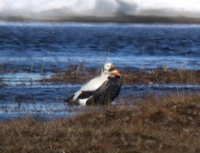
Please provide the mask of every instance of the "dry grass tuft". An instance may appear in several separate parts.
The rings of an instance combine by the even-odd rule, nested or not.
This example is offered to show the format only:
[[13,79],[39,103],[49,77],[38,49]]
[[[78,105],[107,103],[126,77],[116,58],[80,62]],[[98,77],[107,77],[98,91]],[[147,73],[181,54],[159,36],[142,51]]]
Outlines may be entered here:
[[84,83],[90,79],[98,75],[99,73],[100,75],[100,68],[99,70],[95,70],[88,68],[85,67],[81,65],[72,65],[71,67],[70,65],[64,73],[59,73],[54,76],[50,77],[52,78],[47,79],[43,79],[41,80],[42,84],[44,82],[58,82],[75,83]]
[[[148,72],[140,70],[140,71],[125,70],[121,70],[122,78],[123,76],[123,84],[140,84],[159,83],[163,84],[170,83],[177,83],[181,84],[185,83],[194,84],[200,84],[200,71],[184,70],[167,70],[163,68],[162,70],[155,69]],[[53,76],[49,79],[44,79],[40,81],[43,82],[57,82],[76,83],[84,83],[92,78],[100,74],[100,68],[98,71],[84,67],[80,65],[79,66],[73,65],[75,66],[70,66],[64,73],[60,73],[54,76]]]
[[158,83],[165,84],[169,83],[173,83],[188,84],[186,83],[195,84],[199,84],[200,82],[200,71],[184,70],[167,70],[163,69],[163,70],[154,69],[149,72],[139,71],[132,71],[128,70],[122,71],[123,76],[124,80],[124,84],[139,84]]
[[[41,123],[29,118],[2,123],[0,125],[0,152],[44,152],[63,152],[67,153],[78,152],[110,153],[127,152],[143,153],[144,152],[152,153],[157,152],[169,153],[185,152],[189,153],[200,152],[200,94],[194,95],[171,95],[160,97],[149,96],[137,101],[140,105],[139,107],[125,106],[89,107],[84,114],[68,119],[59,119],[52,122]],[[129,101],[133,101],[130,98]]]

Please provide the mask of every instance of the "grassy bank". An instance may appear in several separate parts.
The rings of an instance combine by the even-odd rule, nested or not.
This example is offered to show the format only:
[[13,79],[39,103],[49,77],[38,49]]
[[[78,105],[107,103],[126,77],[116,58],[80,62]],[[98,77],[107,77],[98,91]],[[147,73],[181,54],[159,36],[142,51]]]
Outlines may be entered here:
[[[123,84],[130,84],[128,85],[135,84],[140,84],[159,83],[164,84],[168,83],[187,84],[200,84],[200,71],[184,70],[169,70],[164,68],[162,69],[155,69],[147,71],[139,70],[121,70],[120,73],[122,74],[123,80]],[[69,67],[65,72],[56,74],[50,78],[41,80],[41,82],[56,82],[75,83],[84,83],[94,77],[99,75],[100,73],[100,68],[99,70],[95,70],[87,68],[80,66],[72,65],[74,66]]]
[[0,125],[0,152],[59,152],[71,153],[78,152],[105,153],[130,152],[141,153],[146,152],[150,153],[157,152],[169,153],[185,152],[189,153],[200,152],[200,94],[194,95],[171,95],[160,97],[148,96],[138,101],[131,99],[120,99],[121,103],[127,103],[127,101],[140,104],[140,106],[136,108],[122,105],[121,106],[93,107],[89,107],[84,111],[83,115],[77,116],[70,119],[59,119],[55,121],[45,123],[41,123],[29,118],[2,123]]

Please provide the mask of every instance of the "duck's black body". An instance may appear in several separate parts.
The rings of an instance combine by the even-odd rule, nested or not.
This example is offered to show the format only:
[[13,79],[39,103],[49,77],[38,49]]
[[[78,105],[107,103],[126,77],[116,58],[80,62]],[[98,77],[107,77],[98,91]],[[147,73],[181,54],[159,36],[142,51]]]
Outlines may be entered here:
[[116,76],[112,77],[108,77],[108,80],[102,84],[103,85],[99,87],[88,100],[87,99],[86,105],[104,105],[109,104],[117,97],[119,93],[121,88],[122,80],[120,76]]

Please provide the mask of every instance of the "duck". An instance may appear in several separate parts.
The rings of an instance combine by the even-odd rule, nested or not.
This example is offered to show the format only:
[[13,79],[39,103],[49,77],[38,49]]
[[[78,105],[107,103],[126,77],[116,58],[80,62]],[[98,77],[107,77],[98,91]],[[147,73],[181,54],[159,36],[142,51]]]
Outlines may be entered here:
[[111,102],[115,100],[115,99],[119,94],[121,89],[122,83],[122,79],[121,75],[117,69],[115,67],[113,63],[109,62],[108,62],[104,64],[101,70],[101,74],[88,82],[79,90],[73,95],[66,99],[65,101],[72,105],[80,105],[84,106],[89,105],[106,105],[111,104]]

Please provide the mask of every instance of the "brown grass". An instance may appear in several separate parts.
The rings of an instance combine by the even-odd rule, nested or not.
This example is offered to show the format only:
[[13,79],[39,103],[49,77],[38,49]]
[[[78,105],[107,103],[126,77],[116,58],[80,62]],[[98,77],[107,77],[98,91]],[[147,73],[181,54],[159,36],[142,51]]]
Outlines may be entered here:
[[139,71],[122,71],[123,76],[125,85],[126,84],[139,84],[158,83],[165,84],[170,83],[176,83],[185,84],[189,83],[194,84],[199,84],[200,82],[200,71],[184,70],[164,70],[166,69],[160,70],[155,69],[149,72]]
[[69,66],[65,72],[61,72],[55,75],[50,78],[46,79],[42,79],[41,81],[42,83],[47,82],[58,82],[75,83],[83,83],[96,76],[100,74],[100,68],[97,70],[90,69],[85,67],[81,65],[71,65],[73,66]]
[[[200,84],[200,71],[184,70],[167,70],[163,68],[163,69],[160,70],[156,69],[151,70],[147,72],[140,70],[136,71],[126,70],[122,70],[120,71],[122,75],[123,79],[123,84],[140,84],[159,83],[163,84],[170,83],[178,83],[183,84],[187,83],[192,84]],[[56,82],[77,83],[84,83],[94,77],[99,75],[100,71],[100,69],[96,71],[97,70],[90,69],[80,66],[71,66],[64,72],[51,77],[52,78],[41,80],[42,83],[47,82]]]
[[48,153],[52,152],[73,153],[77,152],[104,153],[121,153],[125,152],[138,153],[153,153],[158,152],[169,153],[178,153],[182,152],[193,153],[200,153],[200,94],[194,95],[171,95],[160,97],[149,96],[137,101],[130,99],[121,99],[122,104],[127,102],[140,103],[140,106],[136,108],[131,106],[122,105],[118,106],[96,107],[88,107],[83,115],[76,116],[70,119],[60,119],[51,122],[41,123],[29,118],[2,123],[0,125],[0,152],[21,152],[38,152]]

